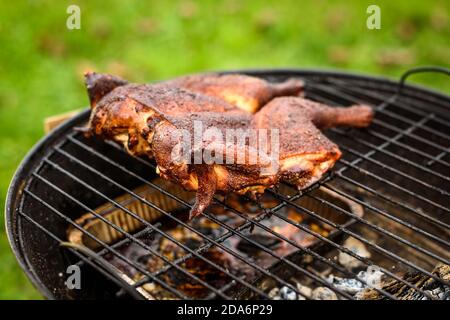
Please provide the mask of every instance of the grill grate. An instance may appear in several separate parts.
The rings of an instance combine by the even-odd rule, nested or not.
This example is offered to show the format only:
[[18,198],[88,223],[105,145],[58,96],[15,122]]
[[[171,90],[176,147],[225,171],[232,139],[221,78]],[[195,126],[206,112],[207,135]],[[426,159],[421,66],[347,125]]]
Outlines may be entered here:
[[[215,204],[224,207],[242,223],[238,225],[229,225],[225,218],[206,211],[203,218],[221,227],[221,234],[215,237],[204,234],[176,215],[155,205],[133,191],[133,184],[144,184],[190,209],[191,204],[154,183],[142,172],[155,172],[155,164],[150,160],[130,157],[115,143],[86,139],[78,132],[69,132],[54,145],[34,170],[25,187],[18,212],[20,221],[26,221],[72,253],[70,259],[81,267],[90,266],[120,286],[123,291],[135,298],[144,298],[141,287],[151,282],[157,284],[178,298],[192,299],[162,277],[175,271],[207,290],[206,299],[233,299],[232,288],[242,287],[258,298],[271,298],[260,285],[204,256],[209,249],[216,248],[252,270],[261,278],[270,278],[279,286],[286,286],[304,298],[310,299],[287,279],[226,245],[232,239],[244,240],[272,258],[278,265],[331,290],[340,298],[355,299],[351,295],[328,282],[318,270],[299,264],[289,256],[282,256],[269,247],[251,238],[251,229],[256,228],[303,254],[311,257],[314,262],[332,269],[335,273],[368,284],[357,273],[346,269],[329,256],[311,247],[302,246],[264,224],[269,217],[291,225],[314,237],[319,244],[352,256],[367,266],[377,265],[386,276],[396,280],[430,299],[435,298],[414,283],[399,276],[396,270],[415,270],[445,285],[450,284],[431,272],[436,263],[449,264],[449,209],[450,122],[443,117],[450,109],[448,102],[407,87],[395,101],[390,101],[395,85],[355,78],[314,75],[305,77],[307,98],[333,105],[340,104],[366,103],[375,107],[377,117],[367,130],[345,129],[331,129],[325,133],[339,145],[344,154],[332,173],[308,189],[299,192],[286,185],[291,193],[287,195],[275,190],[266,191],[278,201],[274,207],[268,207],[251,199],[245,199],[262,209],[260,214],[252,217],[228,204],[225,198],[216,197]],[[161,223],[150,223],[114,200],[115,196],[124,193],[161,213],[168,220],[195,234],[201,239],[200,244],[190,247],[169,234]],[[95,253],[65,244],[64,234],[40,223],[41,215],[56,215],[64,227],[71,225],[102,245],[101,249]],[[89,212],[125,236],[116,244],[107,244],[74,222],[81,212]],[[136,233],[129,233],[97,213],[93,208],[106,201],[142,223],[146,228]],[[132,260],[119,249],[130,243],[136,244],[165,262],[156,272],[149,272],[144,265]],[[194,274],[184,264],[193,257],[224,274],[230,281],[224,286],[218,287]],[[338,231],[341,237],[327,237],[281,213],[282,208],[292,208]],[[353,225],[347,226],[337,223],[298,203],[301,197],[307,197],[355,221]],[[154,235],[159,235],[185,251],[183,256],[173,260],[168,259],[141,239]],[[365,215],[361,217],[314,193],[319,187],[329,190],[364,207]],[[110,254],[144,275],[137,281],[127,281],[117,275],[117,268],[104,258]],[[348,236],[361,241],[378,259],[363,257],[345,247],[340,239]],[[393,300],[398,297],[382,289],[375,289],[383,296]],[[383,266],[376,260],[385,261]],[[36,207],[41,214],[36,216]],[[396,266],[394,270],[387,265]]]

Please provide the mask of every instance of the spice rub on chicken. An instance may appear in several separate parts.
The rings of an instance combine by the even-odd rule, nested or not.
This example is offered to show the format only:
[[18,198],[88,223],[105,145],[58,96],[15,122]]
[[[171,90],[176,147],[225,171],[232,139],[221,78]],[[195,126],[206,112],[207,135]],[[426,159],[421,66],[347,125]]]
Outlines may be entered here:
[[303,94],[304,84],[302,80],[292,78],[280,83],[271,83],[255,77],[237,74],[201,74],[182,77],[163,82],[165,84],[173,87],[177,87],[219,98],[224,100],[240,108],[249,112],[254,113],[262,106],[273,98],[283,96],[299,96]]
[[[339,126],[367,127],[374,116],[369,106],[332,107],[310,101],[298,96],[302,93],[303,83],[297,80],[288,80],[284,83],[274,84],[254,77],[239,75],[216,75],[212,74],[186,77],[155,84],[131,84],[114,76],[92,73],[88,73],[85,78],[92,109],[90,120],[86,129],[87,135],[94,135],[121,143],[130,154],[147,156],[155,159],[160,176],[179,184],[188,190],[197,191],[196,201],[191,211],[191,217],[201,214],[208,206],[217,192],[259,193],[283,180],[295,185],[300,189],[306,188],[321,178],[323,174],[331,168],[341,155],[339,148],[321,133],[320,129]],[[252,144],[249,137],[238,143],[240,135],[245,135],[248,131],[268,133],[267,137],[256,144]],[[217,135],[224,137],[230,131],[239,132],[233,140],[217,139]],[[200,140],[195,141],[197,123],[201,123]],[[216,129],[216,136],[203,135],[210,129]]]
[[[361,105],[356,105],[348,107],[332,107],[301,98],[289,97],[281,97],[271,101],[255,114],[252,121],[252,126],[260,129],[279,128],[279,155],[278,159],[279,169],[277,173],[278,179],[289,182],[297,186],[300,190],[308,187],[319,180],[335,163],[341,156],[341,152],[336,144],[329,140],[320,130],[337,126],[366,127],[372,122],[373,112],[369,106]],[[273,144],[269,143],[268,148]]]

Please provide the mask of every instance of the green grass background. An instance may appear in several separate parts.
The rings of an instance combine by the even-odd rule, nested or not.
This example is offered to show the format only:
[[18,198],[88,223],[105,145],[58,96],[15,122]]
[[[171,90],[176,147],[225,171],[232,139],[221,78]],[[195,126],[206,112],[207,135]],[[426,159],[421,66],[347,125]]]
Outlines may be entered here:
[[[43,136],[43,121],[45,117],[86,106],[88,102],[82,82],[82,73],[88,69],[120,75],[134,81],[151,81],[199,71],[223,69],[281,67],[335,68],[397,77],[407,68],[418,65],[433,64],[450,66],[450,1],[391,1],[320,1],[293,1],[289,0],[265,1],[242,1],[236,0],[195,2],[191,1],[24,1],[0,1],[0,203],[2,214],[8,185],[15,169],[29,148]],[[20,299],[41,298],[39,294],[24,276],[10,250],[2,221],[0,225],[0,299]],[[415,76],[413,80],[449,93],[450,81],[442,75]],[[381,30],[367,30],[366,25],[366,9],[369,4],[378,4],[381,9]],[[67,9],[68,4],[78,4],[81,9],[81,30],[66,30]]]

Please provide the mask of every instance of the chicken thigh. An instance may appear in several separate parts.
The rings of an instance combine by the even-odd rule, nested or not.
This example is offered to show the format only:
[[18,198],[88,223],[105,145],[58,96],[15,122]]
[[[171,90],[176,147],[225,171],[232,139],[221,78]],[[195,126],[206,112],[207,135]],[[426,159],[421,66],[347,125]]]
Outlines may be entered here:
[[299,96],[303,94],[304,82],[298,79],[288,79],[287,81],[279,83],[271,83],[265,80],[255,77],[237,74],[201,74],[199,75],[186,76],[163,82],[162,84],[186,89],[190,91],[201,93],[206,95],[220,98],[239,108],[249,112],[254,113],[273,98],[281,96]]

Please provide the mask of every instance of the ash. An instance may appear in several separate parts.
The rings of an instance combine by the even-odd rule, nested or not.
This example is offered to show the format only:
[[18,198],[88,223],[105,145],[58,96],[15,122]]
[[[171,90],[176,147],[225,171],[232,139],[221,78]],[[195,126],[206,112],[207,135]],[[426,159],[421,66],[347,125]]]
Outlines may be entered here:
[[[356,275],[359,280],[352,278],[343,278],[336,276],[332,274],[328,276],[327,281],[331,284],[338,289],[342,291],[353,295],[358,293],[360,291],[369,287],[380,289],[382,285],[382,279],[384,274],[380,271],[379,267],[375,266],[369,266],[366,271],[361,271]],[[364,286],[363,282],[366,284]],[[362,282],[358,280],[364,281]]]
[[[298,280],[291,279],[295,284],[298,293],[286,286],[279,288],[273,288],[269,293],[269,297],[276,300],[303,300],[307,299],[320,300],[343,300],[345,299],[331,289],[334,288],[349,294],[358,300],[375,300],[388,299],[376,289],[381,289],[391,294],[398,299],[405,300],[450,300],[450,287],[439,282],[431,278],[427,279],[421,278],[417,281],[412,281],[412,276],[419,277],[414,273],[407,273],[402,276],[403,279],[420,287],[429,297],[419,292],[404,285],[397,280],[391,278],[384,275],[377,266],[369,266],[366,270],[360,271],[355,278],[345,278],[337,276],[333,274],[329,274],[323,277],[330,286],[330,288],[322,286],[312,288],[312,287],[301,284]],[[441,266],[436,268],[440,273],[436,271],[432,272],[445,280],[449,279],[449,274],[441,271],[448,272],[449,266]]]
[[[432,290],[425,290],[425,292],[431,295],[434,299],[441,300],[450,300],[450,287],[446,286],[442,286]],[[420,297],[421,300],[429,300],[429,298],[425,296],[418,293]]]

